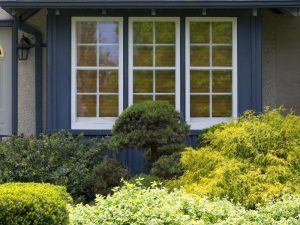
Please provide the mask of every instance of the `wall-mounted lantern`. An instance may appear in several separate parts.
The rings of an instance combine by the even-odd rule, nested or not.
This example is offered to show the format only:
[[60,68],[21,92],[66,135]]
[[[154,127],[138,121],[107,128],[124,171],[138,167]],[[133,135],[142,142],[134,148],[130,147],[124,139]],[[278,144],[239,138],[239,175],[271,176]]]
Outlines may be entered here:
[[30,48],[31,48],[35,45],[32,45],[29,38],[24,36],[25,35],[23,35],[19,42],[18,47],[18,56],[19,60],[27,60],[28,58]]
[[2,46],[0,44],[0,59],[4,58],[4,50]]

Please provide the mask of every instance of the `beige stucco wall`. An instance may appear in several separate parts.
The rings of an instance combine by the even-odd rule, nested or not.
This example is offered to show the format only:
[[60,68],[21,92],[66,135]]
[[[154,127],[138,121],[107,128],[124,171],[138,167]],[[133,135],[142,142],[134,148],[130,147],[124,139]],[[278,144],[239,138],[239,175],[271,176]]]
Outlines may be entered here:
[[[21,134],[28,135],[35,134],[35,52],[33,47],[29,54],[29,59],[25,61],[18,61],[19,70],[18,71],[18,133]],[[46,20],[47,14],[46,10],[41,10],[27,21],[26,23],[37,29],[42,33],[43,39],[43,43],[46,43]],[[45,85],[46,77],[46,50],[44,47],[43,52],[43,73],[42,77],[43,79],[43,83],[42,87],[43,93],[42,100],[43,98],[43,121],[45,121],[45,117],[46,89]],[[25,33],[26,36],[31,38],[33,44],[35,40],[33,37]],[[19,31],[19,38],[21,38],[24,32]]]
[[0,7],[0,20],[10,20],[11,18],[11,16],[5,11]]
[[263,49],[262,48],[263,68],[263,104],[266,106],[276,107],[283,105],[289,108],[293,108],[297,114],[300,114],[300,17],[294,17],[287,15],[278,13],[274,13],[267,9],[263,14],[263,39],[262,43]]

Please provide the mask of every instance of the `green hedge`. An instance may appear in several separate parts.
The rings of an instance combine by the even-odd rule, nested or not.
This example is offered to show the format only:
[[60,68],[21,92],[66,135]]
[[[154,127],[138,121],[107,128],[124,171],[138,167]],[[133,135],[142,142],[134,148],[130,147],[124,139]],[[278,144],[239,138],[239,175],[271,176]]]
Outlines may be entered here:
[[293,196],[285,196],[275,201],[270,201],[263,207],[259,207],[255,210],[247,210],[239,204],[235,204],[225,199],[221,200],[219,199],[211,200],[194,195],[190,195],[181,190],[177,190],[170,192],[164,188],[159,188],[153,184],[151,188],[144,188],[137,184],[130,184],[126,183],[123,187],[116,190],[114,194],[106,198],[102,196],[98,196],[94,206],[80,204],[71,209],[70,214],[70,224],[73,225],[166,225],[206,225],[214,224],[225,225],[255,225],[277,225],[288,224],[293,225],[300,224],[300,198]]
[[[27,182],[50,183],[65,186],[76,202],[85,201],[87,202],[94,199],[94,195],[90,191],[89,185],[94,185],[89,178],[92,174],[93,168],[102,162],[104,156],[108,149],[105,139],[98,140],[93,138],[86,138],[81,135],[75,136],[68,132],[64,131],[51,134],[42,134],[37,137],[13,137],[4,142],[0,142],[0,183],[15,182]],[[116,180],[119,181],[120,177],[116,177]],[[112,173],[111,177],[115,177]],[[114,171],[109,172],[113,173]]]
[[71,203],[72,201],[71,197],[66,191],[65,187],[48,184],[30,183],[8,183],[0,185],[0,224],[7,225],[66,225],[69,223],[67,207],[67,203]]

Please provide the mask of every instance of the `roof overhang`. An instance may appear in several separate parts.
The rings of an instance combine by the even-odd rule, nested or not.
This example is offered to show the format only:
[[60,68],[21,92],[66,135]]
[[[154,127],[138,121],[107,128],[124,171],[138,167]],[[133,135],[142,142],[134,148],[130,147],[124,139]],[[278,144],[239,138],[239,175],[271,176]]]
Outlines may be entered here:
[[161,9],[191,9],[200,8],[211,9],[209,8],[218,9],[249,9],[266,8],[279,9],[279,11],[292,16],[300,16],[300,0],[83,0],[11,0],[0,0],[0,7],[1,7],[10,14],[19,19],[25,21],[33,15],[43,8],[54,9],[93,9],[97,8],[138,9],[142,8]]
[[197,7],[214,8],[287,8],[300,7],[300,0],[84,0],[86,1],[78,0],[0,0],[0,6],[7,8],[92,8],[96,7],[119,8],[142,8],[146,7],[157,8],[193,8]]

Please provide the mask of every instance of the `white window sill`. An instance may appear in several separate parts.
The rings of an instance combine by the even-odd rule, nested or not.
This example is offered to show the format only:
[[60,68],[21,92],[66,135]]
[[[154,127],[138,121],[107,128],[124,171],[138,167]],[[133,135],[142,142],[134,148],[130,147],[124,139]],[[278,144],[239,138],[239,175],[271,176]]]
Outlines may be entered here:
[[210,118],[206,118],[202,117],[204,118],[191,118],[189,122],[188,123],[190,126],[190,130],[200,130],[211,127],[211,126],[224,122],[230,122],[234,120],[232,117],[228,117]]
[[83,118],[78,118],[74,121],[72,121],[71,128],[71,129],[78,130],[112,130],[113,126],[115,123],[117,119],[116,117],[112,117],[98,118],[97,119],[93,118],[85,118],[81,117]]

